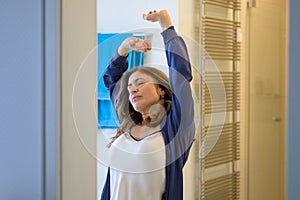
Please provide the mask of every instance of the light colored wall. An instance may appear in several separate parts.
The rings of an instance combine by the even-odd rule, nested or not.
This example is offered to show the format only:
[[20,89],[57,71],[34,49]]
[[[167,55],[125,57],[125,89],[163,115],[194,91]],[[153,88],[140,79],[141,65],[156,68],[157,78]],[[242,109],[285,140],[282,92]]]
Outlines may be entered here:
[[62,50],[62,63],[61,67],[62,73],[62,126],[61,141],[62,145],[61,165],[62,181],[62,200],[92,200],[97,198],[96,184],[97,186],[96,152],[97,126],[96,111],[97,65],[97,53],[96,49],[97,41],[96,16],[96,0],[85,1],[83,0],[62,0],[62,36],[61,40]]
[[243,112],[241,112],[240,119],[241,134],[240,137],[240,199],[247,199],[248,193],[248,173],[247,175],[248,167],[248,139],[247,135],[248,131],[248,122],[247,124],[248,118],[248,108],[247,104],[249,103],[248,98],[247,88],[249,87],[248,82],[248,67],[246,54],[247,52],[246,46],[247,47],[248,30],[247,25],[247,1],[241,1],[241,29],[242,37],[241,46],[241,50],[240,71],[241,80],[245,80],[241,82],[240,92],[241,96],[241,107]]
[[[194,0],[179,0],[178,3],[179,10],[178,13],[179,17],[178,32],[183,36],[188,47],[191,63],[197,59],[191,50],[198,47],[197,43],[193,39],[195,35],[194,6]],[[197,199],[199,194],[199,189],[200,182],[199,175],[200,169],[196,167],[198,167],[197,162],[199,163],[199,152],[197,151],[199,147],[195,145],[199,145],[198,141],[194,143],[190,151],[190,155],[186,164],[183,171],[184,173],[184,199],[186,200],[193,199]],[[195,75],[197,72],[196,68],[192,68],[194,76],[193,79],[193,83],[201,81],[196,79],[199,78]],[[200,89],[198,88],[192,87],[194,89]],[[199,107],[195,109],[200,109]]]
[[150,0],[152,1],[144,0],[133,0],[129,1],[115,0],[98,0],[98,10],[97,14],[98,24],[97,28],[98,32],[105,33],[121,33],[143,28],[149,27],[154,28],[159,28],[159,25],[157,23],[153,24],[149,22],[145,23],[142,17],[142,13],[146,13],[150,10],[160,10],[164,9],[168,10],[172,18],[174,25],[177,26],[178,22],[178,0]]
[[179,32],[185,36],[190,38],[190,39],[194,38],[195,30],[194,31],[195,24],[194,24],[195,22],[194,17],[195,19],[194,10],[195,10],[194,5],[194,0],[178,0],[178,28]]

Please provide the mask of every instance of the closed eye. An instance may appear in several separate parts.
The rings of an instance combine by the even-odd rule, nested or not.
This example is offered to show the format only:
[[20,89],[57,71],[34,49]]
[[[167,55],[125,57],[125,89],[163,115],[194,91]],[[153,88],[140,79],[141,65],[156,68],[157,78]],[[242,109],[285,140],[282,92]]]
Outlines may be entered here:
[[146,82],[142,81],[138,81],[137,84],[137,86],[140,86],[144,84]]
[[147,82],[145,80],[141,78],[137,78],[133,83],[128,83],[127,88],[129,91],[130,91],[133,86],[138,87],[144,86],[143,85]]

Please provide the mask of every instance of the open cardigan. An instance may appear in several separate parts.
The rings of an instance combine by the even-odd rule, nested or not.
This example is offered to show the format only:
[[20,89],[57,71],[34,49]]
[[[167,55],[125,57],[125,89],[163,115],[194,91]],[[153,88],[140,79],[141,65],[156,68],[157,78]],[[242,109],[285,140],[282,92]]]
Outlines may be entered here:
[[[194,107],[190,84],[192,77],[191,68],[187,48],[183,39],[176,32],[173,26],[161,33],[164,41],[165,48],[169,69],[169,81],[172,92],[172,98],[171,109],[164,123],[161,128],[163,137],[165,143],[166,157],[166,164],[165,169],[166,177],[165,192],[161,199],[172,200],[183,200],[183,172],[182,170],[187,160],[192,143],[193,143],[195,131],[194,118]],[[111,99],[115,104],[117,93],[115,90],[119,80],[128,67],[127,59],[116,54],[113,57],[104,75],[104,81],[105,85],[110,92]],[[101,200],[110,200],[110,170],[108,166],[107,178],[101,196]]]

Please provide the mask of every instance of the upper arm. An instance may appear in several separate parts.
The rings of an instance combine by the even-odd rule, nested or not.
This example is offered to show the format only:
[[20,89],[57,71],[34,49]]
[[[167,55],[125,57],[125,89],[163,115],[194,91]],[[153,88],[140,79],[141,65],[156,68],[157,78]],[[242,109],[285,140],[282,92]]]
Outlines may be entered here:
[[194,106],[191,89],[190,82],[192,79],[192,74],[190,62],[188,54],[187,48],[183,39],[179,35],[178,37],[175,31],[174,31],[170,38],[166,40],[165,47],[166,45],[166,52],[169,68],[169,75],[170,87],[172,91],[172,99],[171,110],[169,118],[169,122],[173,124],[173,125],[177,130],[182,127],[190,126],[193,122],[194,116]]
[[112,99],[112,101],[114,105],[119,91],[118,81],[119,81],[123,74],[127,69],[128,67],[128,63],[126,58],[124,57],[122,57],[117,54],[115,54],[112,58],[103,76],[104,83],[105,87],[109,90],[111,101]]
[[191,67],[186,46],[182,38],[175,33],[170,32],[170,38],[165,38],[165,42],[166,52],[169,68],[169,75],[170,87],[172,91],[172,98],[171,109],[167,118],[166,124],[163,128],[164,132],[167,134],[166,137],[168,143],[170,144],[168,150],[170,156],[171,162],[176,160],[183,155],[182,166],[183,166],[187,158],[188,153],[191,145],[194,139],[195,130],[194,121],[194,105],[190,83],[192,76]]

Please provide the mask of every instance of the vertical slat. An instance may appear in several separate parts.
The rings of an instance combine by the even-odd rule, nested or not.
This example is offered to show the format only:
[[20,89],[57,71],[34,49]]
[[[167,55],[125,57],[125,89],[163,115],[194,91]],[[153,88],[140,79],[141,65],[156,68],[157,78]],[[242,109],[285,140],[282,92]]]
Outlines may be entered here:
[[[240,57],[240,43],[236,40],[241,23],[237,20],[241,6],[240,0],[195,0],[196,13],[202,13],[194,20],[199,22],[199,26],[195,26],[195,34],[200,36],[197,40],[203,48],[203,52],[201,55],[202,82],[201,91],[202,104],[201,109],[201,121],[202,125],[200,139],[202,140],[201,153],[201,170],[200,199],[207,200],[235,200],[239,199],[240,189],[240,181],[239,170],[236,166],[240,158],[240,125],[238,117],[238,113],[240,109],[240,75],[238,68]],[[216,67],[223,70],[211,70],[207,63],[214,63],[214,61],[225,63],[229,66]],[[210,116],[219,114],[224,112],[226,116],[225,121],[212,120]],[[220,13],[224,13],[224,17],[220,17]]]

